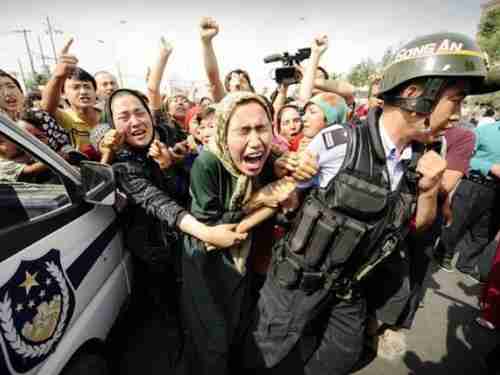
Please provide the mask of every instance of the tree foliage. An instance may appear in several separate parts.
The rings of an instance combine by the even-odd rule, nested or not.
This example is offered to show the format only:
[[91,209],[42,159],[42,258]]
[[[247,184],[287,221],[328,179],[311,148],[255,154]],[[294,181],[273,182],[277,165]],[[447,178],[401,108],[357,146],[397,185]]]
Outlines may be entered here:
[[397,49],[392,47],[388,47],[385,51],[383,56],[378,64],[379,70],[382,71],[393,59],[397,51]]
[[347,77],[348,81],[355,86],[360,87],[364,86],[369,84],[369,79],[373,74],[377,73],[378,69],[377,64],[370,58],[366,58],[352,68]]
[[28,91],[36,90],[40,86],[41,86],[45,85],[48,81],[50,77],[46,74],[40,74],[38,73],[34,76],[29,77],[26,81],[26,87]]
[[492,63],[500,61],[500,9],[495,9],[485,13],[481,18],[478,32],[477,37],[478,43],[482,50],[487,53]]

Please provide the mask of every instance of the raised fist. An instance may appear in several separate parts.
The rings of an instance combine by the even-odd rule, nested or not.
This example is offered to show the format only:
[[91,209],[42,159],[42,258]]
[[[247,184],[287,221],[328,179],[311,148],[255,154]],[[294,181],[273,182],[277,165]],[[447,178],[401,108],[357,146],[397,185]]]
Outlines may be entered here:
[[212,18],[208,17],[203,17],[200,22],[200,34],[202,41],[207,42],[211,41],[218,33],[219,31],[219,26],[216,21]]
[[328,47],[328,36],[325,34],[321,34],[314,38],[311,48],[312,52],[313,52],[321,56],[327,49]]
[[422,176],[419,180],[418,184],[419,192],[426,192],[430,190],[435,188],[439,188],[442,178],[444,172],[447,166],[446,160],[442,158],[439,154],[434,151],[428,151],[422,155],[417,164],[416,171],[420,173]]

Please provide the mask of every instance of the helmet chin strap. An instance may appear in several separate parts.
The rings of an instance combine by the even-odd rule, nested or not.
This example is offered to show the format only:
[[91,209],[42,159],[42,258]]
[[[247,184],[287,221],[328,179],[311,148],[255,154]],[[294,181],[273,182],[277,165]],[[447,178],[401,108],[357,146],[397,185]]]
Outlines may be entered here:
[[384,101],[391,105],[399,107],[404,110],[411,112],[415,112],[424,115],[429,115],[432,111],[436,103],[437,97],[439,93],[445,85],[445,79],[438,77],[428,79],[424,87],[423,93],[419,96],[410,98],[398,96],[391,97],[391,96],[384,97]]

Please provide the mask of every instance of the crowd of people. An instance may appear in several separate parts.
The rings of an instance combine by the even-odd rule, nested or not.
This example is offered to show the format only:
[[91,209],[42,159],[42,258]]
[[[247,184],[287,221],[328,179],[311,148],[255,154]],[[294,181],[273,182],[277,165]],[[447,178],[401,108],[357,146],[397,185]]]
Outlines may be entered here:
[[[280,83],[270,97],[256,93],[248,72],[239,68],[221,78],[213,41],[219,33],[219,24],[212,18],[202,18],[199,27],[202,58],[212,95],[195,99],[182,95],[164,96],[160,86],[174,46],[162,38],[157,58],[148,74],[146,93],[118,86],[116,78],[110,72],[87,73],[71,52],[72,39],[64,46],[50,79],[41,92],[25,93],[15,76],[0,70],[0,111],[51,148],[77,168],[83,159],[112,165],[118,188],[127,198],[127,208],[123,211],[124,239],[133,256],[135,276],[131,303],[156,310],[176,321],[180,353],[171,370],[186,374],[270,373],[345,374],[352,372],[365,350],[403,350],[405,329],[411,329],[424,295],[431,263],[447,271],[455,270],[483,285],[477,324],[481,329],[494,330],[500,326],[500,253],[497,218],[494,214],[500,178],[500,122],[485,120],[475,128],[461,119],[461,106],[465,96],[500,90],[486,80],[488,72],[482,52],[473,40],[461,34],[441,33],[418,38],[404,46],[381,74],[371,78],[368,103],[359,104],[353,85],[343,80],[331,79],[319,62],[328,47],[328,36],[320,35],[312,40],[310,58],[301,66],[296,64],[297,82]],[[44,164],[30,159],[9,139],[0,135],[0,181],[50,182],[50,172]],[[487,360],[492,372],[498,365],[495,353]],[[461,49],[445,48],[453,42]]]

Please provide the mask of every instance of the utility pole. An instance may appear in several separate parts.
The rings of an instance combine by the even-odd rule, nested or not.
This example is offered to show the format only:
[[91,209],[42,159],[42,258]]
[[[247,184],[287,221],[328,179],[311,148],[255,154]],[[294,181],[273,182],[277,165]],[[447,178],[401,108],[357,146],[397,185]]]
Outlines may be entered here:
[[22,33],[24,37],[26,47],[29,59],[32,72],[33,76],[33,78],[36,78],[36,70],[35,70],[33,58],[29,44],[27,34],[31,32],[31,30],[25,29],[21,29],[19,30],[15,30],[11,31],[14,33],[21,34]]
[[38,37],[38,41],[40,50],[41,60],[42,58],[43,70],[47,73],[49,73],[49,69],[47,63],[45,59],[42,43],[39,35]]
[[47,16],[46,18],[48,30],[46,31],[49,35],[51,43],[54,60],[57,62],[57,54],[54,39],[54,32],[56,32],[63,33],[59,30],[54,30],[51,25],[49,17]]
[[21,61],[22,60],[18,59],[18,62],[20,74],[24,85],[24,87],[26,91],[28,90],[24,73]]

